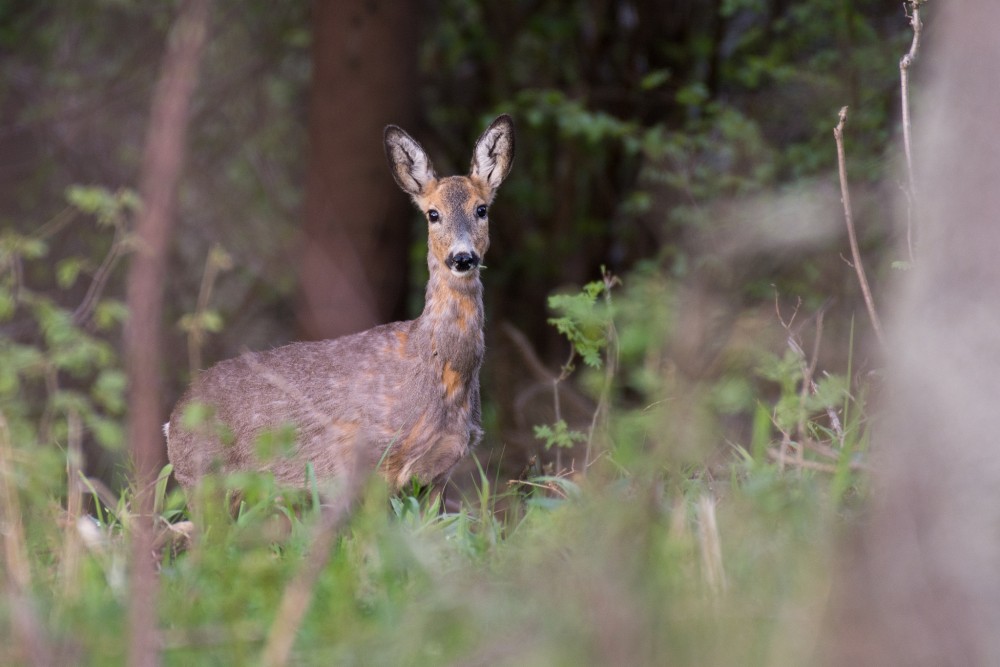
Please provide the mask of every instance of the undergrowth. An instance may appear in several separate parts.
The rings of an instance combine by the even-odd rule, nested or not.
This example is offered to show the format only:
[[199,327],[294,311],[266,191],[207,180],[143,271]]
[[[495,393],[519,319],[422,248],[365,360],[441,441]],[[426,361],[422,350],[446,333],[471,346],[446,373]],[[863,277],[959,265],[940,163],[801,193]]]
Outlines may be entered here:
[[[725,377],[699,387],[677,379],[659,345],[670,332],[671,282],[653,270],[588,285],[579,298],[556,297],[557,323],[575,349],[557,383],[574,379],[595,398],[596,411],[585,434],[557,424],[538,432],[556,447],[587,439],[585,465],[560,467],[545,475],[512,482],[480,470],[478,486],[461,500],[461,511],[442,513],[437,502],[411,493],[394,496],[375,478],[367,484],[324,559],[294,643],[294,664],[407,664],[574,665],[597,664],[807,664],[812,658],[829,584],[832,535],[864,494],[864,457],[869,433],[864,387],[854,386],[850,366],[843,375],[823,374],[790,331],[787,353],[759,353],[752,376],[759,390],[725,402],[717,398]],[[60,344],[40,322],[32,359],[16,376],[28,390],[5,394],[0,423],[0,489],[5,596],[0,599],[0,664],[29,664],[32,641],[43,646],[61,664],[121,664],[124,660],[132,489],[115,494],[80,471],[80,432],[117,413],[96,389],[117,361],[101,356],[84,366],[58,366]],[[226,484],[211,478],[189,499],[167,486],[168,467],[156,486],[161,584],[159,637],[164,665],[259,663],[285,592],[308,558],[322,518],[317,492],[289,493],[265,477],[244,474]],[[683,438],[726,412],[743,415],[732,433],[705,427],[699,438],[717,443],[697,457]],[[60,398],[65,377],[95,388],[70,402]],[[32,383],[49,368],[58,382],[46,392]],[[8,242],[6,266],[36,258],[16,255]],[[29,292],[21,284],[11,314]],[[242,489],[238,498],[223,491],[228,484]],[[572,368],[575,354],[587,362],[582,370]],[[7,343],[3,353],[25,355]],[[83,341],[92,333],[68,330]],[[30,409],[40,396],[45,409]]]

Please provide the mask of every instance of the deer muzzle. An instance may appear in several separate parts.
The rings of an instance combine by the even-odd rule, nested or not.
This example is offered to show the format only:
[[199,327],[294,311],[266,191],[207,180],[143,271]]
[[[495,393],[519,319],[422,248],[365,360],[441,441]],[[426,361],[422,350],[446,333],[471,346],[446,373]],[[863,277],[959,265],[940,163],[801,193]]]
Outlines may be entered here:
[[450,253],[445,261],[446,266],[456,275],[465,274],[479,266],[481,259],[474,251],[462,251],[455,253]]

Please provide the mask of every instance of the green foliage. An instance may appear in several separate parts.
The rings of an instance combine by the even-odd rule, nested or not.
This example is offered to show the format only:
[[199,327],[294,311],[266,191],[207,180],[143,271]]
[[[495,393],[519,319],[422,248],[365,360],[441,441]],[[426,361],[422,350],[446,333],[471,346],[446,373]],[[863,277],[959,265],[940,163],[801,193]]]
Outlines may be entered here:
[[570,429],[565,421],[560,419],[552,425],[537,425],[533,428],[535,437],[545,442],[545,448],[550,449],[553,445],[566,448],[572,447],[574,443],[587,441],[587,437],[584,433]]
[[66,190],[66,198],[69,203],[83,213],[94,217],[99,226],[119,226],[125,223],[129,215],[138,211],[140,207],[140,201],[134,190],[122,189],[114,193],[102,187],[73,185]]
[[[650,664],[668,653],[674,664],[771,664],[779,654],[784,665],[805,662],[794,630],[774,620],[793,602],[808,619],[820,621],[824,606],[802,604],[817,586],[829,585],[829,529],[838,522],[815,479],[778,475],[772,467],[748,472],[726,490],[726,500],[714,506],[725,583],[713,583],[702,525],[706,519],[704,487],[671,483],[651,487],[639,479],[583,488],[563,478],[539,478],[538,486],[552,485],[520,508],[517,519],[497,520],[492,503],[457,514],[432,513],[411,495],[388,499],[384,488],[373,483],[330,551],[310,594],[308,612],[296,634],[293,659],[296,663],[413,664],[461,661],[496,650],[496,641],[531,627],[530,641],[503,645],[504,656],[520,664]],[[301,571],[320,515],[290,506],[289,495],[265,478],[243,477],[247,494],[234,515],[217,488],[202,488],[194,539],[183,551],[163,551],[159,608],[164,664],[250,664],[258,661],[284,591]],[[75,565],[61,558],[31,561],[39,602],[49,612],[39,619],[44,637],[71,638],[76,657],[87,663],[116,663],[125,657],[125,633],[108,629],[126,627],[127,597],[124,574],[130,532],[129,495],[123,495],[100,522],[84,519],[82,550]],[[31,548],[55,544],[57,554],[68,534],[42,515]],[[17,659],[6,624],[0,630],[5,665]],[[179,498],[157,487],[157,505],[170,514]],[[609,620],[606,605],[613,598],[617,615]],[[70,595],[63,594],[69,576],[75,581]],[[485,501],[494,495],[487,482],[482,491]]]
[[[801,664],[808,661],[795,630],[775,620],[792,604],[818,624],[824,605],[813,603],[816,590],[830,586],[829,549],[851,499],[863,492],[863,484],[852,464],[867,446],[863,392],[848,393],[841,379],[819,380],[817,391],[802,404],[813,438],[833,429],[822,418],[831,408],[843,417],[842,457],[826,472],[785,473],[767,454],[776,447],[773,428],[797,428],[793,399],[801,394],[803,356],[765,357],[758,378],[780,392],[773,405],[756,402],[752,433],[723,465],[676,467],[667,453],[675,436],[662,425],[691,415],[660,398],[683,390],[654,364],[670,324],[671,282],[649,268],[630,276],[610,304],[611,275],[556,303],[575,331],[602,332],[602,368],[642,400],[630,403],[612,387],[611,437],[605,454],[584,476],[544,475],[508,483],[479,471],[478,484],[459,512],[442,512],[439,500],[413,489],[392,497],[377,478],[370,481],[312,583],[307,612],[295,636],[295,663],[413,664],[467,662],[497,650],[497,637],[519,636],[530,627],[530,641],[502,647],[506,661],[521,664],[651,664],[668,653],[675,664]],[[258,662],[285,591],[302,572],[322,520],[321,502],[336,508],[338,489],[322,485],[309,470],[309,489],[280,488],[270,475],[243,473],[207,479],[188,495],[193,502],[185,514],[183,493],[167,490],[168,467],[158,476],[154,500],[162,533],[159,612],[163,664],[241,664]],[[14,458],[18,493],[34,518],[24,547],[30,558],[43,636],[52,643],[71,636],[75,653],[85,663],[121,662],[126,648],[125,635],[106,628],[127,626],[128,592],[124,578],[134,517],[132,490],[111,498],[87,477],[81,480],[94,500],[92,514],[62,523],[65,455],[52,448],[35,461]],[[564,447],[584,437],[562,421],[535,430],[548,446]],[[212,408],[193,403],[181,418],[185,428],[213,428]],[[275,453],[292,440],[293,430],[282,428],[260,437],[261,455]],[[702,394],[710,405],[740,410],[746,401],[720,398],[749,390],[726,388]],[[93,383],[114,398],[123,376],[108,368]],[[0,662],[16,662],[13,637],[0,624]],[[166,524],[192,518],[192,540]],[[34,364],[45,356],[27,347],[21,363]],[[609,622],[606,601],[615,600],[616,616]],[[80,556],[67,558],[71,542]],[[0,618],[10,612],[0,599]]]
[[587,365],[597,369],[601,364],[601,352],[608,342],[606,336],[610,315],[603,309],[597,307],[597,300],[605,291],[606,287],[604,281],[597,281],[586,284],[578,294],[557,294],[549,297],[549,309],[562,313],[560,317],[552,318],[548,320],[569,342]]
[[[215,409],[212,405],[196,401],[192,401],[186,405],[181,415],[181,424],[184,429],[207,434],[217,439],[224,445],[232,444],[235,440],[235,435],[230,427],[219,420],[215,419]],[[264,436],[268,443],[274,444],[275,434]]]
[[297,437],[297,427],[292,423],[286,423],[274,428],[267,429],[258,435],[254,443],[256,454],[262,460],[268,460],[289,453],[295,445]]
[[[319,573],[292,660],[298,664],[657,664],[809,664],[800,625],[783,622],[794,609],[807,627],[819,627],[831,578],[831,541],[865,491],[864,465],[871,432],[867,390],[849,367],[806,380],[808,361],[800,351],[760,353],[742,366],[724,363],[697,381],[683,376],[669,347],[678,327],[680,278],[730,260],[690,241],[718,224],[716,205],[827,171],[833,165],[830,110],[852,104],[852,177],[877,182],[892,131],[896,65],[906,25],[886,20],[898,6],[833,0],[778,4],[747,0],[692,4],[682,11],[646,3],[613,5],[519,0],[501,6],[464,0],[435,3],[421,57],[424,120],[439,131],[434,143],[450,154],[449,137],[474,134],[493,109],[517,116],[519,159],[495,216],[519,221],[494,232],[506,256],[489,270],[491,287],[524,298],[517,313],[555,311],[550,321],[573,348],[560,382],[568,379],[578,354],[586,366],[572,379],[602,407],[593,415],[602,456],[571,479],[559,473],[509,481],[484,474],[457,514],[413,493],[391,496],[377,480],[370,484]],[[82,473],[67,480],[72,420],[79,417],[87,438],[109,450],[122,446],[126,382],[114,345],[127,312],[115,295],[121,283],[97,281],[108,258],[130,247],[128,223],[138,204],[134,194],[87,186],[66,189],[70,209],[40,227],[27,218],[0,231],[0,415],[10,426],[0,430],[0,486],[12,489],[19,508],[3,505],[5,558],[22,548],[32,578],[26,606],[0,596],[0,664],[22,663],[10,618],[35,613],[43,639],[80,664],[116,664],[125,660],[128,592],[126,581],[134,492],[113,493]],[[304,144],[297,113],[309,74],[307,4],[252,2],[214,38],[205,78],[191,161],[171,288],[194,295],[207,237],[225,238],[241,266],[221,304],[267,303],[290,290],[295,267],[282,259],[300,206],[298,165]],[[307,491],[278,488],[270,476],[248,473],[204,481],[185,510],[185,494],[167,489],[168,466],[155,483],[157,525],[193,518],[194,541],[161,551],[159,614],[164,665],[257,663],[283,593],[302,570],[326,496],[310,467]],[[109,0],[27,15],[10,4],[0,6],[5,98],[23,100],[23,108],[8,110],[26,127],[56,121],[75,152],[84,138],[109,158],[110,182],[127,182],[135,172],[144,110],[102,115],[84,128],[62,111],[106,107],[110,82],[151,80],[152,60],[120,48],[120,34],[160,44],[173,6]],[[42,163],[37,181],[19,189],[22,211],[52,203],[71,177],[58,159]],[[552,284],[581,283],[610,258],[632,270],[611,305],[608,281],[589,283],[579,293],[548,296]],[[223,330],[233,311],[187,307],[180,327],[192,337]],[[557,418],[534,432],[557,456],[590,437]],[[817,270],[808,257],[791,257],[776,278],[817,293]],[[182,417],[186,428],[209,428],[226,443],[233,440],[209,407],[195,404]],[[292,443],[290,428],[261,436],[260,454],[275,455]],[[734,271],[743,296],[757,306],[774,293]],[[71,517],[68,502],[80,482],[89,495],[86,512]],[[718,564],[704,540],[713,524],[721,547]],[[92,220],[92,229],[67,240],[67,224]],[[17,544],[7,527],[24,526],[24,543]],[[241,488],[239,503],[224,491],[227,484]]]
[[[125,310],[121,301],[101,294],[109,275],[127,244],[130,217],[139,205],[135,194],[125,189],[114,192],[97,187],[72,187],[65,193],[71,207],[32,234],[22,234],[9,230],[0,235],[0,318],[10,323],[0,335],[0,403],[18,440],[66,443],[67,433],[66,421],[70,414],[79,416],[95,442],[110,450],[120,450],[125,439],[121,421],[125,407],[125,377],[111,338],[117,335],[116,327],[124,320]],[[55,262],[56,287],[67,291],[74,287],[82,275],[91,279],[78,306],[66,305],[67,293],[36,289],[26,278],[45,274],[43,267],[52,265],[51,248],[78,213],[94,220],[100,234],[111,232],[110,245],[100,249],[105,255],[99,262],[87,254],[65,256]]]

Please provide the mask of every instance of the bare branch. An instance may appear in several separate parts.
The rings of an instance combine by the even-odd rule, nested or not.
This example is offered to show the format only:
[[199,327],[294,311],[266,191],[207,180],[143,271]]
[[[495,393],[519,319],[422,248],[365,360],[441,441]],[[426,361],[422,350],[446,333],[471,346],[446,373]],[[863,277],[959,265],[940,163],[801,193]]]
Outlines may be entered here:
[[72,318],[75,325],[82,326],[86,324],[93,312],[110,275],[124,251],[125,241],[125,222],[115,226],[115,233],[111,247],[94,276],[84,298],[73,314]]
[[844,106],[839,113],[839,121],[834,130],[838,160],[838,168],[845,218],[852,255],[853,264],[857,275],[862,293],[875,334],[884,351],[886,345],[880,320],[877,313],[871,291],[861,259],[854,223],[847,178],[846,163],[843,136],[843,130],[848,116],[848,107]]
[[907,15],[913,30],[913,37],[909,51],[900,59],[901,104],[903,139],[907,171],[907,243],[909,259],[911,263],[915,261],[915,255],[913,235],[913,213],[916,197],[916,191],[913,167],[910,112],[909,107],[909,69],[917,56],[922,26],[919,13],[919,7],[923,0],[906,0],[904,5],[907,9]]
[[[317,581],[328,560],[335,538],[350,516],[361,494],[365,477],[357,459],[352,470],[344,477],[346,484],[337,496],[335,504],[323,507],[321,517],[314,530],[313,537],[303,566],[284,592],[264,647],[261,662],[265,667],[278,667],[288,664],[295,637],[310,606]],[[354,452],[361,452],[363,448],[355,445]]]
[[129,597],[128,664],[134,667],[156,666],[159,662],[156,606],[158,591],[154,546],[153,506],[155,482],[162,458],[163,445],[160,427],[161,320],[167,250],[174,222],[177,190],[183,160],[190,105],[208,27],[210,0],[186,0],[180,4],[177,17],[169,35],[158,82],[154,91],[140,175],[141,210],[136,223],[136,247],[128,274],[126,300],[129,316],[125,331],[125,357],[129,388],[128,440],[135,466],[135,513],[132,534],[132,556]]
[[10,432],[5,416],[0,411],[0,543],[2,543],[0,589],[8,603],[12,636],[17,651],[29,660],[29,664],[42,666],[55,664],[50,646],[45,636],[33,602],[29,596],[31,589],[31,571],[22,515],[17,490],[13,485],[15,477],[11,468],[13,450],[10,438]]
[[206,262],[195,310],[188,333],[188,343],[189,371],[192,377],[196,377],[198,372],[202,367],[202,360],[201,353],[205,338],[206,328],[204,318],[210,301],[213,288],[219,273],[232,267],[232,259],[220,245],[215,245],[209,252]]

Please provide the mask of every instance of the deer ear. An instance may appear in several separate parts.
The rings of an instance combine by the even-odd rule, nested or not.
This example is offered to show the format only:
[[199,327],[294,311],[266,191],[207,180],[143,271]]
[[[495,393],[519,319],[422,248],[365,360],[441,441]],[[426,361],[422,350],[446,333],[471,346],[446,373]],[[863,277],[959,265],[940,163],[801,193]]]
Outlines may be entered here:
[[514,155],[514,128],[512,118],[508,115],[504,114],[495,119],[476,142],[471,163],[470,178],[479,180],[492,190],[498,188],[510,171]]
[[432,164],[424,149],[402,129],[394,125],[390,125],[385,128],[384,135],[384,146],[392,174],[398,185],[406,192],[412,196],[417,197],[425,189],[428,184],[436,179]]

